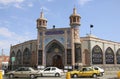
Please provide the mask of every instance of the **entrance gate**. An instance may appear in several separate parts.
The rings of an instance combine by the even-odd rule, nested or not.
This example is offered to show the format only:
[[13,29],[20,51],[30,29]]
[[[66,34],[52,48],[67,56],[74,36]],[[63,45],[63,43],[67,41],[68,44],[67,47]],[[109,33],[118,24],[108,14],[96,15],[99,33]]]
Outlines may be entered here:
[[60,68],[63,68],[64,66],[64,60],[65,62],[64,58],[65,59],[64,55],[65,57],[64,53],[65,55],[64,50],[65,50],[62,44],[59,42],[55,40],[53,40],[53,41],[49,43],[46,47],[46,66],[52,66]]
[[53,58],[52,64],[53,62],[53,66],[60,68],[63,68],[62,60],[61,56],[57,55],[53,56],[52,60]]

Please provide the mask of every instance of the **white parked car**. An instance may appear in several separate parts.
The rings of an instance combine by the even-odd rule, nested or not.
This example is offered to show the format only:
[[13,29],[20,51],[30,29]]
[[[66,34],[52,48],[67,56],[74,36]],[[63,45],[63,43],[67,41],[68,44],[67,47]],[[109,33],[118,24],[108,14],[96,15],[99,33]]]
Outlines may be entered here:
[[43,76],[50,76],[61,77],[63,74],[63,70],[60,69],[56,67],[48,67],[40,71],[42,77]]
[[104,74],[104,69],[101,68],[97,66],[93,66],[93,67],[95,70],[99,70],[100,72],[100,76],[103,76]]

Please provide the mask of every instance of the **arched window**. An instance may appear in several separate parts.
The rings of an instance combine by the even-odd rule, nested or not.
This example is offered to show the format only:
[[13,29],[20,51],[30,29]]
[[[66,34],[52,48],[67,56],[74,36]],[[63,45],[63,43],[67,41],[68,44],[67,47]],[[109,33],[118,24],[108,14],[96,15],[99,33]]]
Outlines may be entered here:
[[19,49],[16,55],[16,63],[17,65],[21,65],[22,63],[22,54],[20,50]]
[[120,64],[120,47],[117,51],[116,56],[117,60],[117,64]]
[[76,22],[76,17],[73,17],[73,22]]
[[103,64],[103,53],[101,49],[101,48],[97,45],[93,47],[92,52],[92,64]]
[[81,21],[80,20],[78,16],[77,18],[77,22]]
[[15,52],[13,51],[12,50],[11,57],[15,57]]
[[114,54],[113,50],[109,47],[106,49],[105,56],[106,64],[114,64]]
[[31,54],[28,48],[26,48],[23,53],[23,64],[25,65],[29,65],[31,61]]

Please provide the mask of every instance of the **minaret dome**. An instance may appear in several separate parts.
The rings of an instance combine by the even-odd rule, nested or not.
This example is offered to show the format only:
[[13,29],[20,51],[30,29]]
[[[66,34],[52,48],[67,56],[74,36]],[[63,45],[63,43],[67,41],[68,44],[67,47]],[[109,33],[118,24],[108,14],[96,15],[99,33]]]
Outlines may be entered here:
[[38,29],[45,28],[46,30],[47,24],[47,20],[48,19],[44,18],[44,14],[43,11],[41,11],[40,16],[41,17],[37,19],[37,27]]
[[77,11],[75,7],[73,9],[73,14],[69,17],[70,19],[70,26],[72,27],[76,26],[80,26],[80,20],[81,18],[79,14],[77,14]]

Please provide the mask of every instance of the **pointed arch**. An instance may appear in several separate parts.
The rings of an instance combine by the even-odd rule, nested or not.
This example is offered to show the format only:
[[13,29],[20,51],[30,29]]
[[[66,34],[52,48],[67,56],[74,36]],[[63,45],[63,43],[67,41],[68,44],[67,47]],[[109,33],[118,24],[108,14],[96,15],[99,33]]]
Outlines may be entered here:
[[[59,68],[63,68],[63,65],[64,65],[64,59],[65,59],[65,55],[64,55],[65,49],[64,49],[64,46],[59,41],[56,40],[53,40],[50,43],[47,44],[47,46],[45,47],[45,50],[46,50],[46,66],[55,66]],[[58,62],[54,62],[57,61],[57,58],[60,58]],[[57,56],[56,60],[54,57],[56,57]],[[54,59],[54,60],[53,60]],[[58,63],[59,62],[59,63]]]
[[92,64],[103,64],[103,53],[101,48],[99,48],[101,47],[97,45],[93,47],[92,52]]
[[120,48],[119,48],[116,53],[116,58],[117,64],[120,64]]
[[108,47],[105,52],[105,58],[106,64],[114,64],[114,53],[112,49],[113,48]]
[[[63,50],[64,50],[64,46],[58,41],[54,39],[55,40],[53,40],[47,44],[46,48],[45,46],[46,52],[50,53],[49,52],[53,50],[52,48],[58,48],[62,51]],[[63,52],[64,52],[64,51],[63,51]]]
[[29,49],[27,48],[26,47],[23,53],[23,64],[27,66],[28,65],[30,65],[31,59],[30,61],[31,57],[31,54]]
[[21,65],[22,63],[22,51],[21,53],[20,48],[17,52],[16,57],[16,63],[17,65]]
[[12,50],[11,57],[15,57],[15,52],[13,51]]

